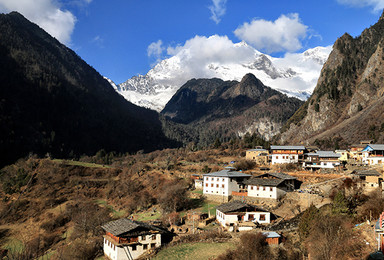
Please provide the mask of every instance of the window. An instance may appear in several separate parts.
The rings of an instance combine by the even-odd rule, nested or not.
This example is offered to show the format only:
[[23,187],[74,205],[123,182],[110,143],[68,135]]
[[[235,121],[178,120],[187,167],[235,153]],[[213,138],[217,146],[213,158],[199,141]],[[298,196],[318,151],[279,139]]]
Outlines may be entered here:
[[216,184],[216,188],[219,188],[219,184]]
[[156,244],[155,243],[151,243],[151,248],[155,248],[156,246]]
[[208,187],[208,183],[207,182],[205,186]]
[[143,250],[147,250],[148,248],[148,244],[143,244]]
[[211,183],[211,187],[214,187],[214,185],[215,184]]
[[270,187],[270,191],[272,192],[273,191],[273,187]]
[[136,245],[132,245],[132,251],[136,251],[137,250],[137,246]]
[[250,189],[253,190],[253,186],[250,186]]
[[219,178],[217,178],[217,181],[219,181]]
[[261,221],[265,221],[265,214],[260,214],[259,220]]
[[141,239],[144,241],[146,240],[146,236],[143,235]]
[[276,156],[276,159],[278,159],[278,156]]
[[223,183],[225,180],[223,177],[222,179]]
[[212,176],[211,180],[214,181],[214,178]]
[[266,187],[263,187],[263,191],[267,190],[266,189]]
[[156,240],[156,235],[152,235],[152,240]]
[[222,184],[222,188],[226,187],[224,186],[226,185]]
[[257,186],[257,190],[259,190],[259,186]]

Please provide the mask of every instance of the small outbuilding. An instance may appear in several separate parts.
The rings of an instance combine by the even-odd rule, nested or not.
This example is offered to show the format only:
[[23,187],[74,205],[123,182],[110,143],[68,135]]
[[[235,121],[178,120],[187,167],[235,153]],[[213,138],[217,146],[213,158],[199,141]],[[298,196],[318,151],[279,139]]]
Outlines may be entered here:
[[266,210],[245,203],[240,201],[232,201],[227,203],[219,205],[216,209],[216,219],[222,227],[229,231],[244,231],[251,230],[257,226],[257,224],[266,224],[270,223],[271,219],[271,213]]

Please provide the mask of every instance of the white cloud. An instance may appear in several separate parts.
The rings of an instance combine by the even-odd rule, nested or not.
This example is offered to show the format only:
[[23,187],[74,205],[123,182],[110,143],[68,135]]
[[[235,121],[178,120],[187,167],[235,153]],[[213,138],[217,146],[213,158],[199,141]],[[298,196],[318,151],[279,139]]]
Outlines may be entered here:
[[364,7],[368,6],[373,7],[373,11],[376,12],[382,11],[384,7],[384,0],[338,0],[336,1],[340,4],[342,4],[355,7]]
[[280,52],[284,51],[293,52],[302,48],[302,44],[301,41],[306,38],[308,29],[308,27],[301,22],[297,13],[294,14],[282,15],[275,21],[269,21],[262,19],[254,20],[250,23],[245,23],[237,28],[234,32],[237,37],[242,40],[245,41],[255,47],[256,49],[264,51],[268,53]]
[[220,23],[221,19],[221,17],[225,15],[226,11],[226,4],[227,0],[212,0],[212,5],[209,6],[209,10],[211,11],[212,16],[210,17],[216,24]]
[[156,63],[160,61],[163,53],[165,49],[163,46],[163,44],[162,40],[158,40],[157,42],[152,42],[147,48],[147,53],[148,57],[153,57],[156,59]]
[[[76,22],[76,18],[70,11],[61,9],[57,1],[53,0],[0,0],[0,12],[8,12],[15,11],[19,12],[31,21],[37,24],[50,34],[61,42],[65,44],[69,44],[71,39],[71,35],[73,31]],[[90,0],[84,0],[89,4]]]
[[[211,78],[216,77],[225,80],[240,80],[247,73],[252,73],[261,80],[264,84],[273,88],[294,92],[299,91],[304,91],[311,92],[315,86],[323,64],[327,58],[332,47],[320,47],[309,50],[303,53],[286,53],[283,58],[276,58],[266,55],[272,63],[272,68],[267,63],[261,64],[257,63],[262,60],[263,54],[244,42],[234,43],[226,36],[213,35],[209,37],[198,36],[186,41],[184,45],[180,45],[175,47],[168,47],[167,54],[172,57],[155,67],[151,72],[151,76],[157,79],[159,83],[166,85],[176,85],[180,86],[188,80],[192,78]],[[264,70],[271,70],[279,73],[283,76],[277,78],[273,78]],[[290,76],[286,76],[290,68],[297,73]]]

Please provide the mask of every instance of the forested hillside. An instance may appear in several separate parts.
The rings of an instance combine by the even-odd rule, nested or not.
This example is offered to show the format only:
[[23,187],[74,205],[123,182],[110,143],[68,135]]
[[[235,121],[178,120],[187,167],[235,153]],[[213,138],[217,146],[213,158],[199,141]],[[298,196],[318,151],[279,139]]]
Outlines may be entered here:
[[136,106],[128,102],[113,90],[109,83],[95,70],[85,62],[74,52],[60,43],[36,25],[30,22],[17,12],[0,15],[0,152],[1,156],[0,166],[32,153],[43,155],[48,153],[56,157],[74,157],[84,154],[94,154],[101,149],[108,151],[124,152],[135,152],[139,150],[154,150],[170,145],[169,141],[163,134],[157,112]]

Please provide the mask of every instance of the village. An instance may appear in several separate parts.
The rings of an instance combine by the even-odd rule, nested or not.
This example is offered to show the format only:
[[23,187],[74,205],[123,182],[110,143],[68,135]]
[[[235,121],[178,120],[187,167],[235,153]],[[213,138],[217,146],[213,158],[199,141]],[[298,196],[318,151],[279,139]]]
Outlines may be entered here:
[[[189,176],[182,176],[191,178],[194,186],[190,192],[191,196],[204,199],[211,203],[213,211],[208,207],[208,212],[200,212],[196,210],[190,210],[178,220],[166,227],[159,225],[157,221],[147,222],[137,221],[133,216],[116,220],[106,223],[102,227],[105,232],[103,247],[105,257],[112,260],[127,259],[136,259],[149,257],[155,253],[171,240],[176,241],[186,236],[193,234],[203,233],[213,227],[221,232],[235,235],[248,232],[258,232],[263,235],[269,247],[278,247],[286,241],[291,232],[298,232],[298,217],[302,216],[304,212],[314,206],[320,208],[331,203],[330,194],[347,182],[353,183],[354,187],[364,194],[368,194],[378,191],[382,194],[383,186],[384,144],[375,144],[369,140],[352,145],[347,150],[322,151],[313,146],[283,146],[271,145],[269,149],[257,147],[245,151],[245,161],[258,166],[250,170],[238,168],[235,161],[229,162],[217,171],[202,173],[194,173]],[[379,219],[374,219],[370,216],[366,216],[366,222],[359,224],[358,228],[365,228],[364,241],[374,249],[372,253],[379,254],[384,248],[384,212]]]

